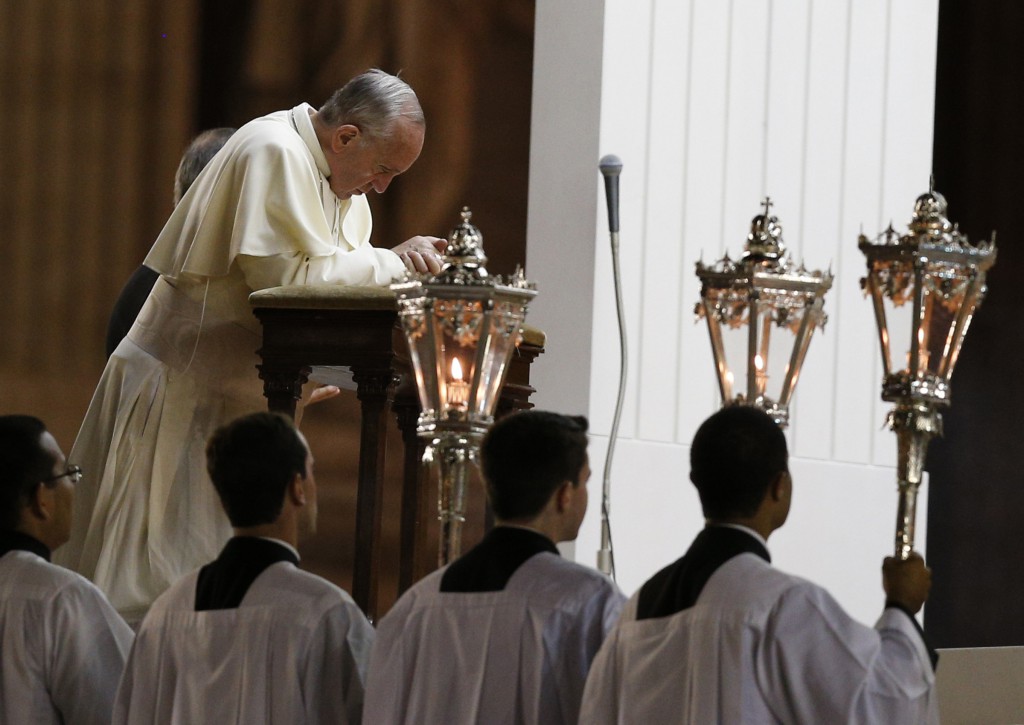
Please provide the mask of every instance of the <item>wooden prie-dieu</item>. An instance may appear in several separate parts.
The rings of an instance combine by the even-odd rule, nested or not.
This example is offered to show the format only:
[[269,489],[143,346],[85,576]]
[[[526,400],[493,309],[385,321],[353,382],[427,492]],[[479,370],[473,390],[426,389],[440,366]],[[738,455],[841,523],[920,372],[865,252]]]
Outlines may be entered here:
[[[416,434],[420,405],[409,363],[407,345],[399,323],[395,293],[385,288],[339,286],[285,286],[254,292],[249,301],[264,330],[258,369],[270,410],[294,416],[297,401],[314,368],[350,368],[361,410],[352,597],[368,616],[377,619],[377,578],[380,562],[382,505],[385,477],[387,415],[394,414],[404,443],[401,498],[399,589],[400,593],[437,563],[427,541],[427,522],[435,514],[420,461],[425,444]],[[496,418],[518,409],[531,408],[530,364],[544,349],[544,333],[524,325],[523,338],[510,364],[496,413]]]

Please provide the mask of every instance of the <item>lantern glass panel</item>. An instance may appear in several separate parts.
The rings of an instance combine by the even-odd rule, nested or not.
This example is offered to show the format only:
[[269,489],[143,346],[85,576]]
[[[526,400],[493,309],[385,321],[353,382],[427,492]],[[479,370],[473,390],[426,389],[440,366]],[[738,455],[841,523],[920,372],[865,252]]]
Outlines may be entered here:
[[[438,368],[438,361],[444,362],[441,340],[429,309],[429,301],[427,310],[407,308],[402,313],[402,321],[409,345],[412,367],[416,380],[422,411],[427,418],[435,418],[440,408]],[[412,303],[418,305],[420,300]]]
[[476,375],[476,349],[479,341],[483,316],[483,304],[477,300],[437,298],[434,304],[434,322],[438,330],[440,349],[436,374],[439,394],[439,406],[443,417],[454,415],[458,417],[467,414],[471,391]]
[[[760,397],[776,403],[787,403],[796,384],[795,378],[786,387],[786,381],[792,363],[801,366],[817,322],[816,316],[806,326],[802,323],[808,314],[817,315],[803,297],[782,293],[776,298],[771,291],[762,293],[762,301],[754,303],[758,310],[755,314],[753,336],[749,324],[749,304],[745,300],[741,308],[734,304],[726,304],[725,296],[712,294],[708,300],[715,299],[705,309],[720,313],[707,316],[714,352],[716,348],[716,335],[721,334],[721,355],[716,355],[716,365],[719,370],[720,384],[724,390],[723,402],[754,402]],[[721,310],[729,310],[729,314],[722,315]],[[804,336],[798,340],[798,333]]]
[[[912,297],[908,299],[901,297],[893,298],[884,296],[884,287],[879,286],[877,294],[883,295],[882,300],[886,326],[883,334],[887,340],[890,354],[889,367],[891,372],[906,371],[910,370],[911,341],[914,334],[913,321],[914,306]],[[883,349],[882,355],[886,354]]]
[[492,310],[487,316],[483,338],[477,353],[479,375],[475,382],[476,398],[471,401],[471,412],[477,415],[489,417],[493,415],[512,352],[519,340],[521,326],[526,314],[522,304],[506,302],[496,302]]

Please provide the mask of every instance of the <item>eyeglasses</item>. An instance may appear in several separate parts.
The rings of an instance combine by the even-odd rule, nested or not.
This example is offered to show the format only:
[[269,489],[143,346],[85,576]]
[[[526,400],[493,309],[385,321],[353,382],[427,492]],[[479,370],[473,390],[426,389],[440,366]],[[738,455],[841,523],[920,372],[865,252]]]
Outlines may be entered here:
[[60,474],[55,475],[48,478],[41,479],[42,483],[48,483],[53,482],[65,477],[70,477],[72,484],[78,484],[83,476],[83,469],[77,465],[69,465],[67,469]]

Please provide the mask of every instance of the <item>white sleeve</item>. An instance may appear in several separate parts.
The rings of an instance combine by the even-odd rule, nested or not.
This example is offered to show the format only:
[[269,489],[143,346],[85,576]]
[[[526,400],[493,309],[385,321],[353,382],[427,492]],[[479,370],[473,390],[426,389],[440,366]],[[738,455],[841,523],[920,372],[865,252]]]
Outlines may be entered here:
[[621,685],[618,669],[618,642],[621,630],[618,626],[608,635],[593,661],[584,687],[580,710],[579,722],[591,725],[611,725],[626,721],[620,717],[619,689]]
[[354,603],[343,602],[327,611],[310,641],[310,653],[304,665],[302,676],[303,694],[310,723],[357,725],[361,724],[367,666],[374,637],[373,627]]
[[133,637],[132,631],[95,586],[83,580],[64,587],[50,605],[54,608],[55,636],[50,683],[52,700],[67,725],[92,724],[110,724],[114,699]]
[[833,723],[914,723],[937,722],[934,688],[934,673],[923,642],[904,613],[887,609],[877,630],[858,623],[848,616],[829,594],[819,587],[809,584],[793,588],[782,596],[770,615],[755,656],[756,678],[766,702],[780,721],[796,723],[824,722]]
[[352,250],[337,248],[333,254],[312,257],[300,251],[269,256],[257,256],[239,255],[236,260],[244,275],[248,285],[253,291],[284,285],[329,285],[385,286],[400,278],[406,269],[400,258],[392,251],[365,245]]

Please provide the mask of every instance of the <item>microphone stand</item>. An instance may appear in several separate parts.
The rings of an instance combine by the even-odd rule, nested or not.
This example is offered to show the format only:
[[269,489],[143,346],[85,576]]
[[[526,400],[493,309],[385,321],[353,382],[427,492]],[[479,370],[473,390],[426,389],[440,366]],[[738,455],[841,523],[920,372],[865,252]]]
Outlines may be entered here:
[[599,168],[604,178],[609,221],[613,278],[620,343],[620,372],[617,398],[609,438],[604,467],[601,512],[601,546],[597,554],[597,568],[615,580],[615,567],[610,520],[610,473],[624,399],[627,373],[627,346],[621,284],[619,257],[619,219],[618,178],[622,168],[622,162],[617,156],[608,155],[601,158]]

